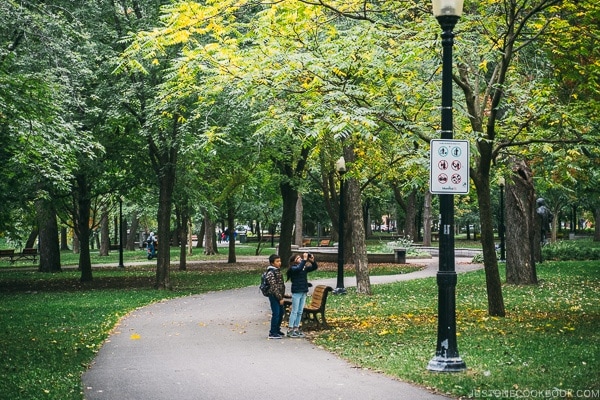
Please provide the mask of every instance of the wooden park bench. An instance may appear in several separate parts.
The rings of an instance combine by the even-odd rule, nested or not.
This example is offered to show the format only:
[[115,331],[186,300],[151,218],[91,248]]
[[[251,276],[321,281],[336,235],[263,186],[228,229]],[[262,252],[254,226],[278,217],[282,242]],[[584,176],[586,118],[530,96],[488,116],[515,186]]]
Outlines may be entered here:
[[14,263],[15,251],[14,249],[3,249],[1,250],[0,251],[0,258],[7,258],[9,259],[11,264]]
[[324,239],[319,242],[319,247],[329,247],[331,242],[331,239]]
[[324,285],[319,285],[315,287],[311,297],[311,302],[304,307],[302,318],[302,327],[313,326],[316,328],[327,328],[328,326],[325,315],[326,303],[329,292],[333,291],[332,287]]
[[24,248],[21,253],[15,254],[15,260],[21,260],[23,259],[28,260],[32,260],[35,264],[37,261],[37,259],[39,255],[36,248]]
[[[328,326],[325,315],[327,297],[329,293],[333,291],[332,287],[324,285],[319,285],[314,288],[314,290],[310,298],[310,303],[304,306],[302,317],[302,328],[307,329],[311,328],[316,329],[320,329],[327,328]],[[289,314],[291,310],[291,306],[292,302],[291,295],[286,295],[284,300],[285,314],[285,319],[289,321]]]

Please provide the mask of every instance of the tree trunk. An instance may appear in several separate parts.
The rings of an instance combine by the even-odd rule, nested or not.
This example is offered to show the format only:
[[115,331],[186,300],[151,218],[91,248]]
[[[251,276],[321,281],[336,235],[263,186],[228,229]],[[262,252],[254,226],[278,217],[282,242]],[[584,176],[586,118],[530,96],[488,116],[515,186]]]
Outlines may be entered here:
[[[204,228],[204,244],[205,242],[204,251],[204,255],[212,255],[217,254],[215,250],[217,247],[214,239],[215,233],[215,229],[216,225],[212,218],[211,218],[207,212],[205,212],[203,224]],[[198,241],[201,242],[203,237],[199,236]]]
[[80,252],[80,242],[76,232],[75,231],[73,238],[73,254],[79,254]]
[[285,181],[280,184],[280,191],[282,196],[283,204],[281,223],[281,229],[279,243],[279,254],[282,260],[282,266],[287,268],[291,252],[292,236],[293,226],[295,219],[296,205],[298,201],[298,191],[293,187],[289,181]]
[[186,212],[183,212],[181,216],[181,221],[179,232],[180,254],[179,271],[186,271],[187,249],[188,224],[189,217]]
[[[344,186],[347,187],[346,204],[348,204],[349,216],[348,221],[351,226],[352,238],[350,242],[354,248],[354,254],[353,256],[355,265],[357,285],[357,293],[361,294],[372,295],[369,273],[365,231],[364,233],[360,186],[356,178],[350,177]],[[354,152],[352,147],[347,147],[344,152],[344,156],[347,162],[351,165],[355,160]]]
[[[424,196],[423,222],[423,246],[431,246],[431,242],[432,212],[432,196],[433,196],[429,190],[427,190]],[[418,240],[418,236],[410,239]]]
[[365,233],[365,237],[369,238],[372,237],[371,217],[370,214],[370,202],[368,198],[363,204],[363,220],[364,220],[363,224]]
[[[193,227],[191,219],[191,217],[187,224],[188,244],[188,255],[192,256],[193,252]],[[197,240],[202,240],[202,237],[197,236]]]
[[109,222],[108,212],[104,206],[102,213],[100,224],[100,237],[99,256],[109,256],[110,245]]
[[406,199],[404,198],[402,193],[397,185],[393,184],[394,197],[396,201],[404,211],[405,215],[404,228],[403,228],[405,237],[409,237],[413,239],[417,238],[416,229],[416,218],[417,212],[416,201],[417,195],[416,189],[411,190],[406,197]]
[[120,247],[122,245],[124,250],[126,248],[128,234],[127,233],[129,229],[127,220],[125,218],[121,218],[119,222],[120,226],[120,235],[118,239],[117,243]]
[[[484,266],[486,278],[486,287],[488,299],[488,312],[490,316],[505,316],[505,310],[502,291],[502,286],[498,267],[493,228],[494,224],[492,218],[490,188],[489,173],[479,173],[475,172],[470,174],[476,184],[479,208],[479,213],[481,224],[481,239],[484,261]],[[483,143],[478,143],[481,146],[480,153],[484,159],[483,154],[487,154],[487,157],[491,157],[488,152],[487,144]],[[489,162],[481,160],[481,165],[487,165]]]
[[256,222],[256,228],[257,242],[258,240],[257,247],[255,253],[256,256],[260,255],[261,251],[262,237],[262,226],[260,221],[258,219]]
[[303,237],[303,205],[302,196],[299,192],[295,213],[295,226],[294,230],[295,234],[295,245],[302,247]]
[[[207,218],[211,218],[205,210],[204,212],[204,218],[201,224],[200,229],[197,235],[198,239],[197,241],[196,248],[201,248],[205,246],[208,246],[209,238],[213,241],[210,234],[207,235],[208,229],[209,229],[208,224]],[[216,227],[216,223],[211,219],[211,227],[213,235],[211,236],[214,237],[215,235]],[[216,241],[212,250],[210,251],[215,251],[216,247]],[[206,254],[212,254],[210,253],[205,253]],[[219,241],[220,243],[220,238]],[[211,253],[214,254],[216,253]]]
[[[274,160],[282,174],[289,179],[283,179],[279,186],[283,204],[282,209],[281,228],[279,242],[279,254],[283,262],[283,266],[287,266],[291,253],[292,237],[296,214],[296,207],[298,200],[298,191],[293,184],[294,180],[302,179],[302,175],[305,169],[307,160],[311,150],[309,147],[303,147],[295,160],[295,163],[283,162],[279,160]],[[298,228],[302,233],[302,227]],[[274,228],[272,232],[274,235]]]
[[60,249],[63,250],[69,250],[68,243],[68,232],[66,227],[61,227],[60,230]]
[[39,272],[61,272],[60,254],[59,239],[58,235],[59,233],[55,208],[52,202],[39,199],[36,203],[39,233],[39,247],[40,259]]
[[407,201],[407,206],[405,210],[406,215],[405,228],[405,235],[411,238],[417,238],[416,220],[417,222],[417,190],[413,189],[409,194]]
[[158,224],[158,246],[156,278],[155,288],[161,290],[172,290],[170,279],[170,229],[172,201],[176,171],[175,165],[176,163],[176,156],[172,155],[171,160],[163,162],[161,170],[158,175],[159,179],[159,205],[157,218]]
[[506,186],[506,204],[505,208],[506,222],[506,283],[520,285],[537,283],[535,258],[536,248],[541,247],[535,242],[540,242],[535,238],[540,236],[537,220],[536,205],[532,174],[530,168],[522,161],[514,161],[512,168],[513,173]]
[[84,175],[79,175],[76,177],[77,183],[76,191],[77,201],[77,225],[77,236],[79,244],[79,268],[81,272],[80,282],[90,282],[93,280],[90,254],[90,228],[89,224],[90,218],[91,201],[87,179]]
[[228,256],[228,263],[236,263],[235,240],[235,209],[233,201],[229,197],[226,201],[227,209],[227,220],[229,237]]
[[595,220],[594,227],[594,233],[593,240],[596,241],[600,241],[600,206],[594,209],[594,222]]
[[130,251],[132,251],[136,249],[135,242],[137,238],[138,240],[139,219],[136,213],[132,213],[132,219],[129,236],[128,234],[127,238],[126,249]]
[[35,244],[35,240],[38,238],[39,232],[37,227],[33,229],[32,230],[29,235],[25,245],[25,248],[33,248]]
[[[113,230],[114,236],[113,234],[114,240],[114,244],[117,245],[118,245],[119,241],[119,223],[118,216],[116,216],[113,218],[113,222],[114,232]],[[109,253],[110,251],[110,246],[109,248]]]

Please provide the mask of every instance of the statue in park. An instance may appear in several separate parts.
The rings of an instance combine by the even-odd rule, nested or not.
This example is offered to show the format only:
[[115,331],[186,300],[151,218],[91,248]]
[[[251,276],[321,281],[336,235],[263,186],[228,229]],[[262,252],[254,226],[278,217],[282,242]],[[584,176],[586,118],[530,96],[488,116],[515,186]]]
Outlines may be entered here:
[[542,198],[537,198],[537,207],[536,211],[540,218],[541,222],[541,240],[542,244],[546,244],[547,240],[546,240],[548,232],[550,231],[550,225],[553,221],[553,215],[549,208],[545,204],[545,200]]

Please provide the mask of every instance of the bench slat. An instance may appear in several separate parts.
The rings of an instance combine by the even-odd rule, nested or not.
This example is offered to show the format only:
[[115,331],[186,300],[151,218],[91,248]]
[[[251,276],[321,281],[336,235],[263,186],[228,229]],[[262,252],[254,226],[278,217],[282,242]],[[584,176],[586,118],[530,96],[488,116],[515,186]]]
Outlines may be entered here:
[[35,263],[36,262],[39,255],[39,254],[36,248],[24,248],[21,253],[15,254],[15,259],[20,260],[22,259],[31,260]]
[[[311,296],[311,302],[303,307],[302,320],[302,325],[303,329],[308,327],[321,328],[327,328],[328,326],[325,315],[326,304],[328,293],[333,291],[332,287],[324,285],[317,285],[315,288]],[[292,300],[291,299],[291,295],[286,295],[284,299],[284,303],[286,320],[289,319],[289,314],[291,311]]]
[[11,264],[14,263],[15,251],[14,249],[3,249],[1,250],[0,251],[0,258],[9,258],[9,260]]
[[310,304],[304,307],[302,318],[303,326],[310,324],[314,325],[318,328],[324,328],[328,327],[326,320],[325,313],[327,296],[329,292],[333,291],[332,287],[324,285],[319,285],[315,287],[312,295]]

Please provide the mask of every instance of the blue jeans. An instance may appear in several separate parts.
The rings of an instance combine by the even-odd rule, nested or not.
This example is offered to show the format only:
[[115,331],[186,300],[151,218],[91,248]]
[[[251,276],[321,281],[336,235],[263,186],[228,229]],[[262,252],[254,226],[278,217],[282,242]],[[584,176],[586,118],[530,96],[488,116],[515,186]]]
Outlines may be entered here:
[[269,333],[271,335],[278,335],[281,329],[281,325],[284,315],[284,307],[276,297],[270,294],[269,299],[272,313],[270,330]]
[[299,328],[300,324],[307,295],[307,293],[303,292],[297,293],[292,293],[292,303],[289,320],[289,328]]

